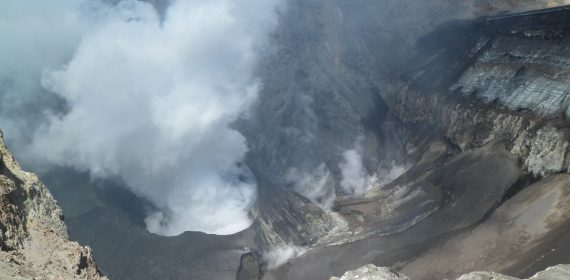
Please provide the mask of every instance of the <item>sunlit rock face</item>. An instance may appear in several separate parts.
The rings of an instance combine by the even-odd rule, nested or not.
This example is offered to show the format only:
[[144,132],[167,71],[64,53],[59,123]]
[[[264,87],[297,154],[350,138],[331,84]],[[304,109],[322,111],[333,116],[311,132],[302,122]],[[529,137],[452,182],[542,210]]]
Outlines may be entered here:
[[358,269],[351,271],[346,272],[341,278],[331,277],[330,280],[354,280],[358,279],[375,280],[409,280],[409,278],[405,276],[392,271],[390,269],[382,267],[377,267],[373,265],[367,265]]
[[[551,267],[539,272],[533,276],[526,280],[562,280],[570,278],[570,265],[559,265]],[[490,272],[473,272],[461,276],[457,280],[485,280],[489,279],[504,280],[521,280],[518,278],[512,277],[496,273]]]
[[54,279],[63,278],[68,279],[105,280],[95,263],[91,248],[81,246],[75,242],[69,241],[66,226],[63,221],[62,210],[44,184],[40,181],[36,175],[22,170],[4,143],[3,136],[0,131],[0,274],[0,278],[10,280],[47,279]]
[[[407,276],[394,272],[387,268],[383,267],[377,267],[373,265],[367,265],[355,270],[346,272],[341,278],[333,277],[329,280],[354,280],[358,279],[371,280],[410,280]],[[528,280],[564,280],[570,278],[570,265],[559,265],[550,267],[542,271],[527,279]],[[457,280],[521,280],[521,279],[497,273],[480,271],[481,272],[472,272],[460,276]]]

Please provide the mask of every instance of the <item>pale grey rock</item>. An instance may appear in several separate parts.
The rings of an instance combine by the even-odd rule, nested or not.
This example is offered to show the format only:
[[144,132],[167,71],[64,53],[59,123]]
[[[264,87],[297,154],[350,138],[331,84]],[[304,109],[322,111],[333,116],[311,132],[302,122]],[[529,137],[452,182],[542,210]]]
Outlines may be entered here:
[[395,110],[396,115],[406,122],[419,123],[426,123],[441,128],[447,137],[462,150],[468,150],[482,146],[495,141],[507,142],[510,152],[519,157],[527,171],[537,176],[544,176],[568,170],[570,159],[568,153],[569,140],[568,131],[564,126],[557,125],[556,120],[548,120],[544,121],[536,120],[536,116],[528,113],[522,113],[481,106],[472,106],[468,104],[455,103],[443,100],[437,95],[427,95],[410,91],[406,91],[401,93],[401,102],[405,102],[406,108],[400,111]]
[[473,272],[461,276],[457,279],[460,280],[520,280],[520,279],[500,274],[493,272]]
[[341,278],[336,278],[334,277],[330,280],[336,280],[334,279],[343,280],[411,280],[406,276],[393,271],[388,268],[384,267],[377,267],[371,264],[367,265],[362,267],[355,270],[346,272]]
[[[526,280],[565,280],[570,279],[570,265],[558,265],[556,266],[550,267],[543,271],[539,272]],[[508,276],[492,272],[474,272],[466,274],[459,277],[458,280],[521,280],[521,279]]]
[[95,263],[91,249],[68,240],[67,229],[63,221],[62,211],[53,197],[36,175],[23,171],[7,149],[0,132],[0,254],[0,279],[11,279],[15,280],[30,279],[38,280],[49,279],[78,279],[101,280],[106,279],[100,273]]
[[558,265],[556,266],[550,267],[543,271],[536,274],[528,280],[565,280],[570,279],[570,265]]
[[545,175],[563,170],[567,166],[564,166],[566,154],[568,146],[568,141],[565,140],[564,132],[551,127],[545,127],[538,130],[534,137],[530,141],[530,148],[528,157],[526,159],[525,164],[530,172],[536,174]]
[[[341,278],[335,277],[331,277],[330,280],[407,280],[411,280],[407,276],[393,271],[391,269],[384,267],[378,267],[369,263],[368,265],[362,267],[355,270],[346,272]],[[546,269],[525,280],[565,280],[570,279],[570,265],[557,265]],[[478,271],[465,274],[460,276],[457,280],[524,280],[517,278],[493,272]]]

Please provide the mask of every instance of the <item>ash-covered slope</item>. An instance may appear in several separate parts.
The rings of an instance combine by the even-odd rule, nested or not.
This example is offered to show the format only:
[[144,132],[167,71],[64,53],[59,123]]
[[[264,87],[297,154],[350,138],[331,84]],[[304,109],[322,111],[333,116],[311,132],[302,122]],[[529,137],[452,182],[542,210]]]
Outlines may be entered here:
[[[493,270],[521,277],[527,277],[551,265],[568,262],[568,229],[570,225],[566,205],[569,198],[570,179],[564,174],[568,169],[568,134],[564,103],[569,86],[564,81],[568,24],[566,7],[541,12],[498,18],[459,21],[444,24],[419,40],[399,67],[391,67],[393,72],[378,72],[372,77],[387,111],[379,125],[386,133],[390,123],[397,123],[400,130],[399,138],[404,147],[386,146],[409,161],[409,170],[390,185],[372,190],[362,199],[339,199],[335,207],[349,223],[351,236],[332,243],[318,245],[288,264],[268,273],[269,279],[325,278],[370,262],[399,269],[414,279],[435,279],[452,278],[473,270]],[[363,44],[372,46],[373,42],[363,40]],[[375,67],[384,66],[380,60]]]
[[[221,279],[234,279],[240,268],[242,255],[247,254],[253,244],[253,235],[251,230],[228,236],[219,236],[196,232],[188,232],[172,237],[159,236],[148,232],[143,219],[148,203],[125,190],[119,182],[112,182],[105,180],[91,180],[89,175],[65,170],[57,170],[44,175],[43,181],[50,186],[55,197],[66,202],[63,209],[71,238],[91,247],[103,272],[111,279],[194,279],[198,280]],[[261,264],[257,264],[257,272]]]
[[[336,196],[348,193],[338,184],[342,179],[342,171],[339,165],[346,150],[356,149],[362,154],[363,173],[384,175],[395,165],[402,165],[405,160],[402,138],[409,137],[395,119],[385,119],[389,108],[379,93],[386,87],[376,77],[389,77],[401,69],[402,65],[415,50],[414,45],[416,40],[443,22],[456,18],[472,17],[470,3],[448,3],[444,1],[426,1],[410,3],[399,1],[362,1],[357,2],[312,0],[288,2],[286,13],[281,18],[278,29],[272,37],[274,50],[263,62],[259,70],[264,86],[250,117],[237,125],[247,138],[250,151],[246,159],[259,181],[256,229],[260,248],[286,244],[298,246],[310,245],[335,226],[335,221],[320,209],[305,202],[296,193],[327,209]],[[302,170],[302,178],[290,179],[291,170]]]
[[[361,1],[290,1],[272,40],[275,48],[261,66],[260,71],[264,86],[252,115],[238,126],[247,139],[250,149],[247,162],[252,167],[259,182],[258,215],[255,226],[258,244],[261,248],[284,243],[299,246],[314,244],[318,238],[336,226],[333,218],[304,202],[292,192],[296,192],[317,204],[327,206],[338,195],[348,194],[341,184],[343,170],[339,166],[345,151],[354,149],[361,153],[364,174],[386,176],[394,166],[403,166],[412,160],[407,153],[408,140],[424,136],[423,132],[432,131],[432,127],[418,125],[407,120],[408,116],[423,112],[430,114],[429,107],[403,109],[402,117],[394,116],[402,106],[407,106],[405,86],[423,87],[422,92],[450,87],[470,64],[472,58],[465,58],[465,51],[477,43],[473,42],[481,28],[471,20],[485,14],[509,10],[522,10],[559,4],[546,1],[461,1]],[[303,170],[306,180],[312,182],[313,186],[305,186],[289,178],[290,170]],[[318,184],[323,177],[330,178],[322,186]]]
[[[505,272],[520,277],[527,277],[539,270],[551,265],[568,262],[568,237],[569,220],[565,214],[570,181],[566,174],[568,169],[568,133],[563,100],[568,88],[563,79],[557,79],[567,73],[564,64],[567,54],[552,55],[568,45],[566,29],[569,25],[566,8],[484,20],[479,34],[474,37],[473,49],[465,51],[467,61],[473,59],[448,90],[424,91],[419,87],[403,91],[399,116],[413,123],[420,123],[436,127],[452,142],[464,150],[476,149],[494,142],[502,142],[510,153],[517,157],[526,175],[504,197],[505,202],[477,226],[441,243],[403,267],[410,276],[430,275],[444,277],[471,270],[492,270]],[[461,255],[451,257],[451,253],[463,250]],[[430,267],[426,271],[419,267]]]
[[0,278],[10,280],[41,279],[87,279],[91,280],[108,279],[101,275],[93,258],[93,254],[90,248],[81,246],[77,243],[69,240],[61,209],[48,190],[35,174],[23,171],[7,149],[0,132]]

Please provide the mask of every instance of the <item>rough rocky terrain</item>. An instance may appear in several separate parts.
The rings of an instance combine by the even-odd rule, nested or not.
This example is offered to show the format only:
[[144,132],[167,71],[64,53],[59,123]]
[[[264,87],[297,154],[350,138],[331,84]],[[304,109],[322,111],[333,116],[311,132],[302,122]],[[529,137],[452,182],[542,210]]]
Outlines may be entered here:
[[95,263],[92,252],[90,248],[81,246],[76,242],[69,241],[66,227],[61,209],[48,190],[35,174],[23,171],[7,149],[0,132],[0,278],[9,280],[42,279],[86,279],[95,280],[104,279]]
[[[407,280],[411,279],[404,275],[383,267],[377,267],[373,265],[367,265],[353,271],[346,272],[341,278],[333,277],[329,280],[357,280],[355,279],[364,280]],[[546,269],[537,273],[533,276],[525,280],[564,280],[570,278],[570,265],[557,265]],[[460,276],[457,280],[521,280],[521,279],[500,274],[492,272],[472,272]]]
[[[259,181],[258,220],[255,226],[260,247],[290,244],[301,246],[315,243],[317,239],[335,226],[334,219],[288,193],[293,188],[284,175],[292,168],[303,170],[309,173],[318,173],[322,165],[337,182],[340,176],[338,164],[342,159],[342,151],[353,148],[361,138],[366,171],[381,173],[395,165],[404,165],[410,161],[404,147],[408,139],[423,134],[409,117],[419,112],[431,118],[434,108],[425,106],[422,99],[415,96],[407,98],[407,87],[427,81],[429,85],[415,92],[421,96],[433,90],[434,84],[443,85],[462,73],[470,62],[461,52],[466,48],[486,46],[472,40],[480,31],[474,23],[478,17],[508,11],[516,11],[562,5],[561,1],[354,1],[289,1],[287,11],[273,37],[275,48],[261,66],[260,72],[264,85],[259,101],[249,122],[240,127],[250,146],[248,161]],[[429,96],[437,106],[445,102],[441,96],[434,94]],[[327,200],[328,192],[312,200]],[[440,126],[442,120],[436,119],[431,126]],[[456,126],[464,127],[470,124],[457,121]],[[543,155],[529,164],[538,165]],[[337,194],[342,195],[342,189],[332,187]],[[480,41],[488,38],[483,35]]]
[[[349,223],[349,234],[333,242],[314,246],[303,255],[283,266],[267,273],[269,279],[327,278],[367,263],[393,267],[414,279],[432,279],[455,278],[468,271],[493,270],[524,278],[555,264],[568,262],[568,231],[570,224],[565,215],[570,179],[565,174],[568,169],[568,134],[564,103],[568,86],[564,80],[566,52],[558,50],[567,46],[567,8],[519,15],[456,22],[442,25],[418,40],[414,54],[395,74],[377,73],[373,79],[383,104],[388,108],[381,125],[384,135],[396,133],[403,146],[393,146],[385,140],[383,144],[408,159],[409,170],[388,186],[371,190],[364,198],[337,198],[336,209]],[[533,74],[535,70],[544,74]]]
[[388,268],[381,267],[377,267],[373,265],[367,265],[358,269],[351,271],[346,272],[343,276],[339,278],[335,277],[331,277],[330,280],[353,280],[357,279],[370,280],[410,280],[408,277],[393,271]]

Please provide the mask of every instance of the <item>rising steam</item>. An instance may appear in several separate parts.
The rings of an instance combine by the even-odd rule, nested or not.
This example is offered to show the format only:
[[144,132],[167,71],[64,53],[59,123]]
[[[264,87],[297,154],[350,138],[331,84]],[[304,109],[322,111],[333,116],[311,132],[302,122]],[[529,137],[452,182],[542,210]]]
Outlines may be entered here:
[[378,178],[376,173],[369,175],[364,166],[362,154],[361,138],[358,138],[354,147],[343,152],[342,155],[342,160],[338,165],[340,172],[340,180],[335,180],[331,172],[325,164],[320,164],[316,169],[307,171],[302,171],[296,168],[290,168],[286,175],[286,181],[293,186],[293,190],[311,201],[324,210],[329,211],[332,207],[336,198],[336,189],[342,190],[342,193],[351,195],[362,196],[372,187],[378,183]]
[[378,181],[376,174],[368,175],[363,165],[363,161],[361,153],[358,148],[348,150],[343,153],[343,161],[338,165],[341,171],[342,177],[340,184],[342,188],[346,193],[358,195],[362,195]]
[[297,168],[291,168],[286,175],[286,181],[292,185],[294,190],[317,205],[324,210],[330,210],[332,207],[336,196],[333,179],[330,171],[326,168],[325,164],[321,164],[318,168],[310,172],[298,170]]
[[[0,62],[10,62],[9,66],[0,71],[0,87],[3,105],[13,99],[27,109],[37,97],[50,96],[65,109],[43,109],[33,124],[19,122],[18,118],[30,119],[27,112],[1,113],[1,125],[12,131],[32,130],[29,141],[17,150],[26,161],[39,163],[43,166],[70,166],[99,177],[118,176],[137,194],[146,198],[162,210],[150,214],[146,220],[149,231],[165,235],[175,235],[188,230],[219,234],[231,234],[250,226],[248,209],[255,197],[256,183],[247,167],[241,163],[247,150],[245,137],[228,126],[237,118],[241,116],[255,99],[260,85],[253,74],[261,51],[267,44],[267,37],[276,24],[277,0],[174,0],[162,20],[150,4],[132,0],[125,0],[111,6],[98,0],[84,1],[62,1],[36,6],[36,1],[15,0],[5,5],[14,16],[6,23],[0,22],[0,31],[15,36],[14,50],[3,48],[0,54]],[[20,22],[30,30],[8,30]],[[25,43],[38,43],[45,47],[26,47]],[[24,50],[16,49],[22,43]]]

